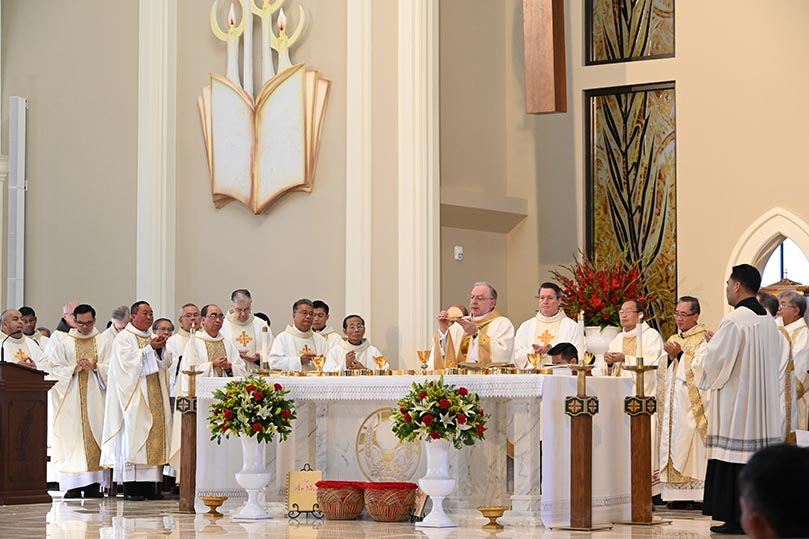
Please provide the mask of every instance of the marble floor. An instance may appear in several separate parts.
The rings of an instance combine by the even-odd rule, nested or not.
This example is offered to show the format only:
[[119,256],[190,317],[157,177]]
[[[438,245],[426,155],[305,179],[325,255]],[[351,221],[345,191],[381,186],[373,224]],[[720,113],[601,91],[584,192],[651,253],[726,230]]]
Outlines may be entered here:
[[657,511],[656,515],[671,521],[669,525],[651,526],[616,526],[610,530],[595,532],[573,532],[515,525],[496,532],[481,530],[486,519],[470,516],[461,520],[461,527],[449,529],[420,529],[409,523],[378,523],[371,520],[306,522],[295,523],[278,514],[272,520],[250,523],[234,522],[230,516],[212,519],[203,515],[179,514],[177,500],[129,502],[117,497],[98,500],[62,500],[55,497],[52,504],[0,506],[0,539],[17,539],[39,537],[67,539],[103,538],[184,538],[201,537],[319,539],[403,539],[408,538],[431,539],[513,539],[541,537],[547,539],[585,539],[592,536],[598,539],[631,539],[664,538],[693,539],[710,537],[711,520],[695,511]]

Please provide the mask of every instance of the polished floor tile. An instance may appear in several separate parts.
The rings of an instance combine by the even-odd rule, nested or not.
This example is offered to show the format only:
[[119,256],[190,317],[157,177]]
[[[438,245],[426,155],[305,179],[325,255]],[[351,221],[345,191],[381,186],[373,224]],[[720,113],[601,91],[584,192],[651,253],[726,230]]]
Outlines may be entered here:
[[446,529],[420,529],[409,523],[378,523],[370,520],[346,521],[289,521],[278,508],[272,520],[246,523],[234,521],[230,515],[215,519],[200,515],[180,514],[177,509],[177,500],[134,502],[108,498],[100,500],[55,501],[51,504],[0,506],[0,539],[43,537],[57,539],[118,538],[166,538],[183,539],[199,537],[309,539],[522,539],[538,537],[545,539],[653,539],[689,539],[710,538],[711,520],[694,511],[659,511],[655,515],[671,521],[669,525],[651,526],[616,526],[609,530],[594,532],[575,532],[513,525],[496,532],[482,530],[485,519],[471,515],[461,518],[461,527]]

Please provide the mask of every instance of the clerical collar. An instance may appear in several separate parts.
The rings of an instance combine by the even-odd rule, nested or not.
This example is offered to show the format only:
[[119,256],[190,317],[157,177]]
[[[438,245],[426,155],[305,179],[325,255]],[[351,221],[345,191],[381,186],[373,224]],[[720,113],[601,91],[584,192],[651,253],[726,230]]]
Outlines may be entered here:
[[329,326],[327,325],[322,328],[323,329],[317,330],[313,328],[312,328],[315,332],[319,333],[323,336],[325,336],[335,332],[335,330]]
[[[623,332],[625,335],[630,337],[636,334],[637,332],[638,325],[637,325],[631,329],[623,329]],[[647,323],[643,322],[644,323],[638,324],[642,327],[641,332],[643,332],[649,327]]]
[[177,332],[177,334],[182,336],[186,338],[190,338],[190,332],[185,330],[181,327],[180,327]]
[[94,327],[90,334],[86,335],[79,332],[77,328],[72,328],[68,333],[68,335],[74,338],[79,339],[88,339],[93,338],[99,334],[98,329]]
[[141,330],[137,328],[136,328],[130,321],[125,328],[129,332],[139,336],[146,337],[151,335],[151,332],[148,330]]
[[20,338],[16,338],[12,336],[3,337],[4,339],[7,338],[8,342],[14,343],[19,345],[25,343],[25,336],[23,333]]
[[745,307],[749,309],[758,315],[764,315],[769,313],[758,301],[755,297],[749,297],[739,302],[738,302],[734,308],[737,309],[741,307]]
[[296,337],[301,338],[310,338],[313,336],[313,332],[310,327],[309,331],[303,332],[299,330],[293,325],[288,325],[285,330],[288,333]]
[[804,319],[802,318],[798,318],[797,320],[789,324],[784,326],[785,329],[789,331],[796,329],[799,327],[807,325]]
[[255,316],[251,313],[247,320],[244,322],[240,322],[236,317],[235,312],[229,311],[226,316],[227,320],[233,324],[240,326],[247,326],[252,324]]
[[220,331],[216,336],[212,336],[203,330],[196,333],[196,336],[203,340],[210,341],[220,341],[224,339],[224,337]]
[[539,321],[547,323],[554,322],[561,320],[567,316],[561,308],[557,313],[549,317],[545,316],[539,311],[537,312],[536,317]]
[[682,338],[690,337],[699,333],[703,333],[707,330],[704,325],[699,323],[691,328],[683,332],[678,330],[678,335]]

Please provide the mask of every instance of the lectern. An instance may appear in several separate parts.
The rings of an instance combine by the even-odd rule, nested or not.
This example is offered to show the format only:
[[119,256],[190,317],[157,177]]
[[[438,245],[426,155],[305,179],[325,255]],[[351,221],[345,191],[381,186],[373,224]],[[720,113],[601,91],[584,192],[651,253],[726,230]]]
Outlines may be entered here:
[[0,505],[39,503],[51,503],[51,498],[47,492],[46,468],[47,464],[48,390],[56,383],[45,379],[47,373],[14,363],[0,363]]

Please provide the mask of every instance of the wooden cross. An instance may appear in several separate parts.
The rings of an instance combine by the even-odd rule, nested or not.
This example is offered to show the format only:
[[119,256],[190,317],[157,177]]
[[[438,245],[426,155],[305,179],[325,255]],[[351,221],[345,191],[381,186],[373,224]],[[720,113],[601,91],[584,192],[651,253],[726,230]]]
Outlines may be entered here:
[[543,345],[547,345],[554,339],[554,335],[550,334],[548,330],[546,329],[543,334],[539,335],[537,338],[543,342]]
[[524,50],[526,97],[526,111],[530,114],[561,112],[567,112],[565,49],[565,35],[564,0],[523,0]]
[[239,337],[234,340],[239,343],[244,347],[245,347],[254,339],[251,337],[243,330]]

